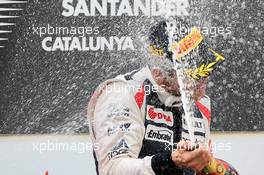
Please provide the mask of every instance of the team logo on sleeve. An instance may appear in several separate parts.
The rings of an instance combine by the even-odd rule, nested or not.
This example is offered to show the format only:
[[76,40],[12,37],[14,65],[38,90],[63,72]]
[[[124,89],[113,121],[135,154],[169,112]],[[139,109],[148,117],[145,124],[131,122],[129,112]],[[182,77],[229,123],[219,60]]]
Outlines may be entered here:
[[157,127],[153,125],[148,125],[146,130],[145,139],[148,140],[156,141],[161,142],[170,143],[168,144],[172,143],[173,135],[173,131],[170,130],[166,128],[162,127]]
[[112,103],[110,104],[109,104],[107,108],[107,113],[108,111],[107,117],[111,118],[114,117],[128,117],[130,114],[130,109],[127,107],[121,104]]
[[118,155],[128,153],[128,149],[129,149],[128,145],[125,139],[122,139],[117,145],[112,148],[110,152],[108,152],[108,157],[110,161],[113,157],[114,157]]
[[173,126],[173,116],[172,112],[164,111],[160,108],[154,108],[153,106],[149,105],[147,107],[147,120],[149,120],[153,121],[157,123],[161,123],[165,124],[169,126]]
[[114,126],[110,128],[109,127],[107,131],[108,135],[109,136],[117,132],[117,131],[126,132],[130,131],[130,129],[131,123],[123,123],[125,124],[117,125]]

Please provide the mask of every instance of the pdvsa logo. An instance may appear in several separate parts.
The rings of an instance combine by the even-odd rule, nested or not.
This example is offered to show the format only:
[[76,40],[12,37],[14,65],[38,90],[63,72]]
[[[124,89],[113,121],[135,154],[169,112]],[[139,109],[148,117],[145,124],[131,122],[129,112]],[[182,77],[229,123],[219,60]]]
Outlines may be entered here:
[[172,112],[164,111],[160,108],[154,108],[153,106],[149,105],[147,107],[147,119],[153,121],[157,123],[161,123],[171,126],[173,126],[173,116]]

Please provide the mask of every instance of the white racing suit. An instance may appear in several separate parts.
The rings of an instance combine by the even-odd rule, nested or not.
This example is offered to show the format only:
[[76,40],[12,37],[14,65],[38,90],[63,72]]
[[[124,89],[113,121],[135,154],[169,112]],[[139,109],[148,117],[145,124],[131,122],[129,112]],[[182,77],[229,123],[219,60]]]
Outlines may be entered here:
[[[189,138],[188,129],[185,121],[180,98],[167,93],[163,88],[157,85],[152,76],[148,66],[140,70],[123,75],[118,76],[101,84],[97,89],[91,98],[88,107],[88,117],[90,125],[90,133],[93,143],[98,146],[94,150],[94,156],[98,174],[103,175],[160,175],[164,174],[169,175],[192,175],[196,173],[192,170],[180,168],[174,165],[170,157],[172,150],[180,140]],[[194,126],[194,133],[196,141],[209,142],[210,108],[210,99],[206,96],[196,103]]]

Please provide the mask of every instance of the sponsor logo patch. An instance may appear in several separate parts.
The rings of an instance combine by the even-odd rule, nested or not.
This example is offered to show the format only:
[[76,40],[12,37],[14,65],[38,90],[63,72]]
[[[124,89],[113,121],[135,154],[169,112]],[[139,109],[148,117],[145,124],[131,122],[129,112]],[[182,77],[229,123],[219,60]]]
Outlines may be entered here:
[[[197,118],[193,118],[193,128],[195,140],[200,142],[204,142],[206,138],[205,139],[206,135],[206,125],[205,127],[203,119]],[[190,140],[190,139],[187,123],[184,115],[183,114],[182,123],[182,139],[186,140]]]
[[[196,128],[204,128],[203,121],[204,120],[194,120],[193,123],[193,127]],[[183,120],[183,125],[186,126],[187,126],[187,123],[185,118],[181,119]]]
[[155,141],[169,143],[169,144],[172,143],[173,139],[173,131],[170,130],[166,128],[162,127],[157,127],[153,125],[148,125],[146,130],[145,139]]
[[157,123],[161,123],[165,124],[169,126],[173,126],[173,116],[172,112],[163,111],[161,108],[154,108],[153,106],[149,105],[147,107],[147,120],[149,120],[153,121]]
[[109,137],[111,135],[118,131],[126,132],[130,130],[129,127],[130,129],[131,123],[123,123],[125,124],[117,125],[113,126],[112,128],[108,128],[107,132]]
[[130,109],[129,108],[119,104],[111,103],[113,104],[109,104],[108,108],[107,106],[107,110],[108,114],[107,117],[118,117],[123,116],[128,117],[130,112]]
[[110,152],[108,152],[108,157],[110,161],[113,157],[114,157],[118,155],[128,153],[128,149],[129,149],[128,145],[125,139],[122,139],[117,145],[112,148]]

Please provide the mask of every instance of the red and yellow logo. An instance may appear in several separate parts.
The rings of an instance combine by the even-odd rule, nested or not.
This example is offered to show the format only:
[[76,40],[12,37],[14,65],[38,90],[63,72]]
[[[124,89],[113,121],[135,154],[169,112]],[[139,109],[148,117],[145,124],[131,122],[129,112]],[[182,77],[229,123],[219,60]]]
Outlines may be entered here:
[[175,42],[171,44],[170,51],[171,51],[175,54],[175,58],[179,60],[182,57],[186,55],[191,51],[194,49],[202,42],[203,38],[203,37],[200,32],[196,27],[194,27],[189,35],[188,35],[184,38],[178,42]]

